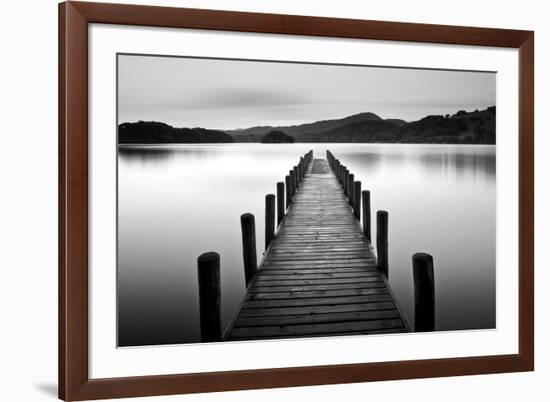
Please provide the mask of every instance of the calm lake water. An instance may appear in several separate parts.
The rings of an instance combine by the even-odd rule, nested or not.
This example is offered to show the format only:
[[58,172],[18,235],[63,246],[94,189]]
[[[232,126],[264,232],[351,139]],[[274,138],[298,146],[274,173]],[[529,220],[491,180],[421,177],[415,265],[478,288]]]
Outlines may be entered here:
[[436,329],[445,330],[495,328],[496,189],[495,184],[495,146],[373,144],[217,144],[213,145],[119,146],[118,185],[118,327],[119,346],[200,342],[197,267],[196,259],[202,252],[215,251],[221,255],[221,268],[223,325],[228,324],[245,291],[239,215],[249,211],[256,216],[257,247],[260,259],[264,241],[264,195],[276,192],[276,182],[281,181],[302,154],[313,148],[315,157],[325,158],[325,149],[330,149],[371,192],[372,211],[383,209],[389,211],[389,278],[398,303],[412,326],[413,320],[412,254],[421,251],[431,253],[434,258],[436,288]]

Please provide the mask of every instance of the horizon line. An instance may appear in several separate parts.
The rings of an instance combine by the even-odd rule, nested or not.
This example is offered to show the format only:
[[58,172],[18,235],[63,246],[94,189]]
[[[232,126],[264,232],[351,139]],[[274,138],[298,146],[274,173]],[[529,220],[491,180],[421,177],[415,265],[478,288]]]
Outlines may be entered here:
[[482,111],[494,107],[496,110],[496,105],[488,105],[483,109],[475,109],[470,111],[462,109],[458,110],[453,114],[448,113],[444,115],[440,114],[429,114],[416,120],[412,120],[408,121],[397,117],[382,118],[379,114],[372,112],[368,112],[368,111],[350,114],[345,116],[311,121],[307,121],[300,123],[281,125],[276,123],[267,125],[253,125],[246,127],[242,127],[230,129],[199,126],[184,126],[176,127],[163,121],[153,120],[148,120],[126,121],[117,124],[117,127],[123,124],[132,124],[140,122],[152,122],[164,124],[176,129],[180,128],[195,129],[199,128],[225,132],[242,131],[254,128],[265,128],[269,127],[271,128],[292,127],[323,122],[325,121],[340,120],[350,117],[357,116],[357,115],[369,113],[374,115],[385,121],[390,120],[401,120],[408,124],[414,122],[418,121],[431,116],[447,116],[445,115],[454,116],[459,112],[464,111],[467,113],[475,113],[476,111]]

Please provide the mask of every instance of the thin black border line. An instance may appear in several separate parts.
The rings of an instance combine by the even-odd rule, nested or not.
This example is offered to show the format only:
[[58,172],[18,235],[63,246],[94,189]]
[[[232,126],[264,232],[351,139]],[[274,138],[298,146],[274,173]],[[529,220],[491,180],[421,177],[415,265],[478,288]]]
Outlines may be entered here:
[[[228,61],[255,62],[289,64],[320,65],[329,66],[352,67],[378,68],[387,69],[423,70],[434,71],[462,72],[498,74],[498,71],[494,70],[479,70],[457,69],[418,67],[397,66],[381,65],[377,65],[350,63],[309,62],[307,61],[294,61],[267,59],[257,59],[237,58],[223,57],[201,56],[178,55],[155,54],[124,52],[117,52],[116,56],[154,57],[170,58],[189,59],[198,59],[209,60]],[[459,45],[451,45],[455,47]]]
[[119,121],[119,54],[115,53],[115,104],[115,136],[116,140],[115,149],[116,154],[115,163],[115,172],[116,176],[115,183],[116,187],[115,192],[115,205],[116,209],[115,216],[116,219],[115,224],[115,272],[115,306],[116,310],[115,315],[115,349],[120,348],[120,332],[119,328],[120,322],[120,316],[119,312],[120,308],[119,275],[119,227]]

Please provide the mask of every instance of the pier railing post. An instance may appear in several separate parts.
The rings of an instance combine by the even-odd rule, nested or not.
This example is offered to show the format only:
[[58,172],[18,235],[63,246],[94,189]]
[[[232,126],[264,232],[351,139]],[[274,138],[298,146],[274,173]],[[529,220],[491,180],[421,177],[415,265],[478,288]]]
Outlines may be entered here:
[[344,168],[344,179],[342,185],[344,190],[344,194],[345,194],[347,198],[348,194],[348,180],[349,172],[347,168]]
[[265,197],[265,248],[267,249],[274,237],[275,223],[275,194],[267,194]]
[[222,340],[221,319],[221,299],[220,276],[220,257],[218,253],[214,252],[208,252],[200,255],[197,261],[198,267],[199,300],[200,320],[201,338],[202,342],[216,342]]
[[297,189],[299,184],[298,175],[298,170],[297,166],[294,166],[293,168],[294,176],[293,174],[294,182],[294,193],[295,193]]
[[245,282],[247,286],[256,273],[257,269],[256,239],[255,230],[255,219],[253,214],[249,213],[241,214],[242,243],[243,247],[243,258],[245,274]]
[[291,176],[290,175],[286,175],[285,177],[286,193],[286,207],[287,209],[290,205],[292,196],[291,180]]
[[281,182],[277,182],[277,225],[279,225],[283,219],[284,218],[285,210],[285,201],[284,197],[285,191],[285,183]]
[[370,192],[367,190],[362,190],[362,201],[363,207],[362,205],[363,215],[363,231],[364,235],[370,244],[372,242],[371,237],[371,215],[370,196]]
[[379,270],[383,273],[388,277],[388,211],[377,211],[377,236],[376,240],[377,244],[377,254],[378,266]]
[[346,168],[346,176],[345,181],[346,179],[344,186],[345,184],[345,191],[346,197],[349,197],[350,192],[349,183],[349,178],[351,173],[350,173],[349,169]]
[[354,174],[349,174],[348,179],[348,201],[350,205],[353,205],[353,201],[354,197],[353,198],[354,182]]
[[289,173],[291,185],[291,189],[290,193],[291,197],[292,198],[295,192],[295,174],[294,170],[290,170]]
[[435,327],[435,299],[434,280],[433,259],[431,255],[424,253],[415,253],[412,258],[414,286],[415,308],[415,332],[423,332],[434,331]]
[[354,183],[353,198],[353,208],[356,219],[360,221],[361,219],[361,182],[359,181],[355,181]]

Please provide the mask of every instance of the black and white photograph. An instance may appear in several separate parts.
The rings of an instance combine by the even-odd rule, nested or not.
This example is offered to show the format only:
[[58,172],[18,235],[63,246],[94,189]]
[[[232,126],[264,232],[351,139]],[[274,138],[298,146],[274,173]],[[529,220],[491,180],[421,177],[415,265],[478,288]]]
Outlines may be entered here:
[[496,328],[496,149],[498,145],[496,79],[495,71],[442,70],[381,66],[287,62],[283,60],[249,60],[118,53],[117,58],[117,347],[369,335],[406,336],[411,332],[488,330]]

